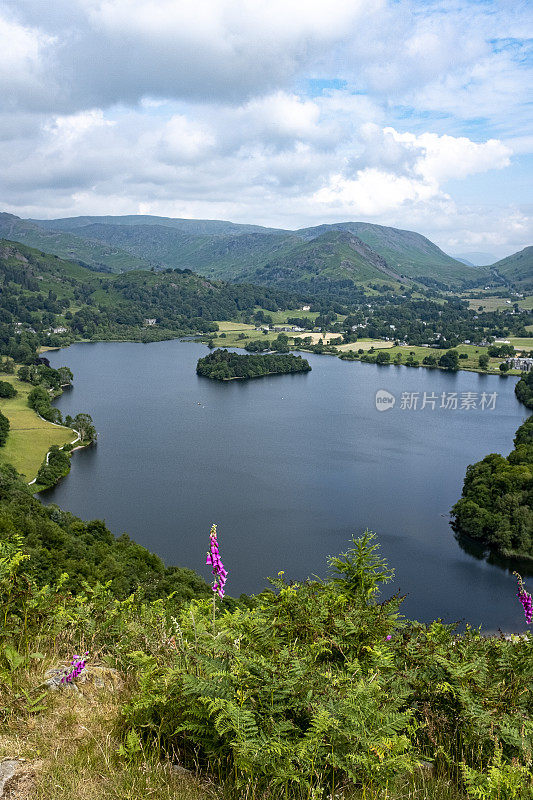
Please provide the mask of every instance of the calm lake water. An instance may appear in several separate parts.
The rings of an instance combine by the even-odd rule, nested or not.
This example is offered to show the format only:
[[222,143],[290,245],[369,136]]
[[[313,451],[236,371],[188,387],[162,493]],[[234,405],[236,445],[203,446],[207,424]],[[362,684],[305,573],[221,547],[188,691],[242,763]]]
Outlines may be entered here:
[[[191,567],[210,579],[209,568],[204,566],[210,525],[217,522],[222,556],[229,572],[228,593],[259,592],[280,569],[294,579],[326,574],[326,557],[346,549],[351,535],[369,528],[378,533],[383,553],[397,572],[391,592],[407,593],[402,613],[426,621],[438,617],[448,621],[464,620],[487,629],[526,630],[511,572],[459,547],[449,524],[449,510],[460,495],[466,467],[491,452],[509,453],[515,431],[528,414],[514,396],[514,379],[460,372],[455,374],[402,367],[380,367],[323,356],[307,355],[313,371],[304,375],[273,376],[254,381],[218,383],[195,375],[196,360],[207,353],[205,345],[173,341],[149,344],[123,343],[74,344],[66,350],[48,353],[52,366],[67,365],[74,371],[75,383],[56,403],[64,414],[86,411],[92,415],[99,433],[97,446],[74,454],[71,474],[54,489],[40,496],[46,503],[56,503],[85,519],[102,518],[116,535],[125,532],[169,562]],[[440,408],[442,395],[473,393],[478,409]],[[382,388],[397,397],[394,409],[377,412],[374,395]],[[418,409],[402,408],[401,394],[419,393]],[[482,393],[497,393],[495,408],[479,408]],[[437,396],[437,402],[420,409],[423,393]]]

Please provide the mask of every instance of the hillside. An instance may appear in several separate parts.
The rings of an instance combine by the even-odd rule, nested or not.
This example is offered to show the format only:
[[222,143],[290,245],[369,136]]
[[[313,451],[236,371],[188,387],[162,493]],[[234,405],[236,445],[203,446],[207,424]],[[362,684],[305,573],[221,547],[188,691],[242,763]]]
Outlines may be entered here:
[[311,239],[321,235],[328,230],[342,230],[353,234],[363,241],[386,261],[390,268],[395,270],[404,277],[415,278],[430,278],[456,285],[464,281],[477,280],[480,271],[470,268],[445,253],[427,238],[416,232],[362,222],[347,222],[330,225],[323,225],[298,231],[299,235],[307,239]]
[[509,256],[491,265],[490,269],[510,282],[516,285],[522,289],[529,290],[533,290],[533,246],[529,246],[520,251]]
[[106,216],[84,216],[44,220],[33,219],[29,221],[49,230],[57,230],[74,232],[92,224],[130,226],[147,225],[169,227],[177,230],[181,233],[197,235],[238,235],[246,233],[289,233],[291,232],[257,225],[235,223],[223,220],[210,220],[175,218],[149,215],[130,215],[116,216],[108,215]]
[[[209,277],[240,280],[263,267],[279,266],[293,270],[298,269],[301,254],[299,246],[334,231],[355,236],[369,248],[361,257],[357,266],[372,279],[378,256],[385,261],[388,269],[403,280],[418,280],[423,283],[452,288],[490,278],[490,272],[481,268],[473,268],[449,256],[429,240],[416,232],[362,222],[344,222],[293,231],[238,224],[219,220],[198,220],[176,219],[146,215],[112,216],[87,216],[50,220],[21,220],[5,214],[10,219],[10,237],[86,263],[115,271],[149,265],[158,267],[189,268]],[[346,280],[343,268],[336,270],[330,256],[323,271],[325,279]],[[345,260],[345,240],[338,238],[337,266]],[[308,281],[304,273],[300,280]],[[368,257],[368,264],[361,263]]]
[[300,240],[294,235],[280,233],[246,232],[226,234],[193,233],[176,227],[151,224],[135,225],[131,224],[119,225],[95,223],[79,229],[88,240],[102,242],[159,266],[184,269],[188,268],[210,277],[233,279],[251,268],[260,266],[280,252],[285,253]]
[[0,588],[4,612],[0,620],[0,754],[3,770],[11,768],[6,798],[110,800],[220,800],[316,800],[328,797],[349,800],[466,800],[470,798],[532,800],[533,791],[531,768],[532,726],[531,637],[486,636],[468,625],[463,633],[438,621],[426,626],[399,616],[402,597],[383,587],[394,577],[370,533],[354,538],[348,551],[330,559],[328,580],[287,581],[282,571],[268,592],[235,600],[217,597],[192,571],[168,566],[124,535],[116,541],[101,521],[84,522],[58,508],[41,508],[4,468],[0,488],[2,570]]
[[64,259],[78,261],[89,267],[97,270],[117,273],[133,269],[147,269],[151,267],[151,262],[142,258],[108,245],[103,245],[99,242],[77,236],[71,233],[53,230],[40,226],[30,220],[24,220],[10,214],[0,213],[0,238],[16,241],[45,252],[54,254]]
[[24,363],[33,358],[37,346],[44,345],[65,345],[77,338],[153,340],[202,331],[214,330],[213,320],[238,319],[241,312],[252,313],[257,307],[273,309],[297,307],[297,299],[276,289],[208,280],[189,271],[132,271],[116,275],[96,272],[18,243],[0,239],[0,352]]
[[278,285],[283,288],[311,294],[320,293],[328,289],[349,295],[354,286],[378,280],[381,284],[401,280],[399,275],[388,266],[387,262],[360,239],[346,231],[329,230],[310,241],[300,243],[278,258],[274,258],[265,266],[247,273],[243,277],[253,282],[269,285]]

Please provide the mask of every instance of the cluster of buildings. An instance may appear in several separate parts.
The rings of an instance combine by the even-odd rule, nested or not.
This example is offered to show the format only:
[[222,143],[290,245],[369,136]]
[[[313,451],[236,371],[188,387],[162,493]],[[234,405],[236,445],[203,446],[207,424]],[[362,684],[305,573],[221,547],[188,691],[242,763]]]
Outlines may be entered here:
[[533,358],[529,357],[520,357],[511,357],[506,359],[506,363],[508,364],[510,368],[527,372],[533,371]]

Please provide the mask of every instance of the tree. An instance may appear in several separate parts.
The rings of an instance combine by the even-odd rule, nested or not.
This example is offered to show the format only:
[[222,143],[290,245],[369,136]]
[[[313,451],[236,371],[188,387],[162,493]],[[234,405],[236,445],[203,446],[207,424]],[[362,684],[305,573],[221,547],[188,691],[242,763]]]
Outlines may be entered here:
[[483,354],[479,356],[478,363],[480,368],[484,370],[487,370],[489,366],[489,359],[488,355],[484,354]]
[[57,369],[59,376],[60,382],[62,386],[66,386],[70,385],[73,379],[73,373],[67,366],[62,366]]
[[280,333],[274,341],[273,340],[272,348],[278,352],[283,353],[289,353],[289,340],[288,336],[284,333]]
[[0,412],[0,446],[4,446],[6,444],[7,436],[9,431],[10,425],[9,419],[5,415]]
[[8,382],[4,381],[0,381],[0,398],[11,398],[16,396],[17,392],[15,388]]
[[452,371],[457,371],[459,367],[459,353],[455,350],[449,350],[441,356],[439,360],[439,366]]
[[506,362],[502,362],[499,366],[500,372],[505,373],[509,371],[510,367],[508,363]]
[[94,442],[97,437],[97,433],[90,415],[86,413],[78,413],[74,418],[72,422],[73,429],[77,431],[82,441],[87,442]]
[[376,359],[376,363],[382,365],[391,363],[390,362],[390,355],[387,351],[381,350],[377,355]]

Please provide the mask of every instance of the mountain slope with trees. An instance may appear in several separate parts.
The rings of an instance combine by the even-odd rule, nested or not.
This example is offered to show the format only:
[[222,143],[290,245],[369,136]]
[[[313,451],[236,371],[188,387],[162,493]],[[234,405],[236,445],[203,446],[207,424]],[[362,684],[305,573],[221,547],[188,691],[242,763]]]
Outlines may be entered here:
[[[297,271],[301,245],[334,231],[355,236],[369,248],[367,267],[370,271],[379,257],[385,261],[389,271],[402,276],[402,280],[415,280],[432,285],[459,287],[487,279],[490,274],[487,270],[469,267],[448,255],[426,238],[417,233],[369,223],[346,222],[301,229],[294,231],[239,224],[216,220],[184,220],[144,215],[85,217],[50,220],[19,220],[11,215],[2,215],[11,219],[4,235],[92,265],[100,263],[112,270],[133,268],[124,261],[124,253],[158,267],[189,268],[211,277],[239,280],[255,269],[269,266],[281,259],[286,267]],[[341,269],[328,276],[337,281],[344,277]],[[339,238],[338,261],[343,259],[342,249],[344,240]]]
[[131,269],[151,268],[151,262],[110,245],[102,244],[96,241],[67,232],[46,229],[29,220],[23,220],[11,214],[0,213],[0,237],[22,243],[45,252],[54,254],[64,259],[78,262],[83,265],[99,271],[114,272],[118,273]]
[[467,266],[445,253],[427,238],[416,232],[363,222],[345,222],[326,225],[299,230],[298,234],[307,239],[315,238],[330,230],[345,231],[356,236],[386,261],[389,268],[405,278],[433,278],[441,282],[457,285],[470,280],[477,280],[482,273]]
[[61,346],[77,338],[128,339],[148,341],[184,334],[217,330],[214,321],[236,319],[243,311],[251,315],[257,307],[273,311],[295,307],[297,300],[294,296],[276,289],[208,280],[187,270],[133,271],[116,275],[94,272],[79,265],[14,242],[0,240],[0,355],[8,356],[20,363],[32,363],[39,345]]

